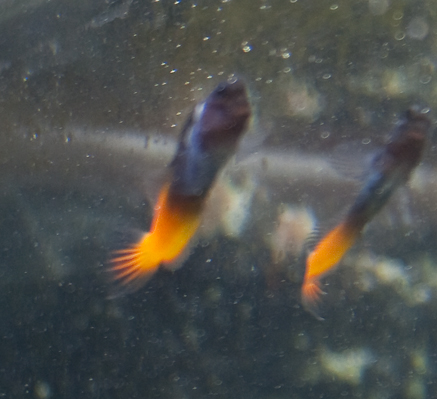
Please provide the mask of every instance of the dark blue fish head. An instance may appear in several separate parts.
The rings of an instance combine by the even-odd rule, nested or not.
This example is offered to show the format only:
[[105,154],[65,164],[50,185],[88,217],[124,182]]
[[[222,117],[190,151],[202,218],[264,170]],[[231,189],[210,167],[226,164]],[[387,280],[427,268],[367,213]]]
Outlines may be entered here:
[[206,99],[198,116],[198,125],[199,133],[198,138],[200,146],[203,150],[210,153],[226,151],[230,151],[234,152],[236,144],[244,131],[251,113],[250,106],[245,85],[240,79],[234,79],[230,81],[220,83],[212,93]]
[[235,79],[234,80],[221,83],[204,101],[196,107],[182,131],[180,141],[176,155],[171,165],[173,170],[172,182],[170,190],[173,195],[202,197],[206,196],[218,173],[230,157],[235,153],[239,140],[244,132],[251,113],[250,107],[245,86],[241,80]]
[[404,117],[397,125],[389,141],[381,150],[374,159],[372,165],[372,171],[367,182],[363,187],[348,214],[349,219],[351,224],[362,227],[381,210],[398,187],[406,183],[415,167],[419,164],[425,147],[431,124],[427,116],[411,109],[406,112]]
[[431,122],[427,116],[412,109],[406,111],[404,116],[399,123],[386,147],[386,152],[394,159],[396,163],[405,165],[405,169],[408,174],[411,170],[417,166],[420,161],[429,133]]

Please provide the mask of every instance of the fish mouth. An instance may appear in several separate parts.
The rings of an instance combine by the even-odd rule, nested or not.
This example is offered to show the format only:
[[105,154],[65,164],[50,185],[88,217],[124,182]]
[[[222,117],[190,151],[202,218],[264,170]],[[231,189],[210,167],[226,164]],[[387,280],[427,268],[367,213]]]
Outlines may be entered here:
[[233,77],[224,82],[223,82],[217,87],[215,92],[219,95],[221,99],[226,102],[232,103],[232,113],[234,117],[241,118],[248,118],[251,114],[251,109],[249,101],[245,82],[241,79],[237,77]]

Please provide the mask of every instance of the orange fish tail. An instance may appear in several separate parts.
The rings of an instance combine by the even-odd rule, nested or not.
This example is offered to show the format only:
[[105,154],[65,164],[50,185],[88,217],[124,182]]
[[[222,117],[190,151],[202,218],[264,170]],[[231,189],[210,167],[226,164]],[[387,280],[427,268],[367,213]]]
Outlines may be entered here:
[[338,225],[322,238],[313,251],[309,255],[307,259],[304,281],[301,291],[302,305],[317,318],[320,319],[322,318],[317,314],[318,306],[321,300],[320,296],[324,294],[320,286],[320,280],[323,276],[332,271],[355,241],[361,230],[361,226],[351,224],[346,221]]
[[185,249],[194,235],[200,223],[201,207],[194,201],[184,198],[173,198],[169,192],[169,184],[162,189],[155,211],[151,231],[145,234],[139,242],[131,247],[115,251],[113,259],[110,261],[113,265],[111,269],[114,273],[114,279],[133,291],[138,289],[148,281],[158,269],[162,263],[170,263],[175,261],[183,254]]
[[114,252],[114,258],[110,261],[113,265],[110,271],[114,272],[114,280],[118,281],[124,286],[130,286],[131,290],[135,290],[139,288],[149,280],[157,270],[161,262],[160,257],[150,251],[153,238],[151,234],[147,233],[143,237],[139,243],[130,248],[119,250]]
[[326,294],[321,288],[319,280],[312,279],[308,281],[304,281],[301,291],[301,300],[303,305],[305,309],[311,313],[320,320],[324,320],[318,315],[319,305],[321,300],[321,296]]

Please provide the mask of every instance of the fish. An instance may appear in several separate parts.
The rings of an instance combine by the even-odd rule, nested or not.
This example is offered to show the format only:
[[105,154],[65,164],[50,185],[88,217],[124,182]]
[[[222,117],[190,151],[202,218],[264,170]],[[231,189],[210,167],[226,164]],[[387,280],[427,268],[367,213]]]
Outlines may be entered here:
[[203,211],[207,197],[220,171],[229,159],[236,151],[239,142],[247,127],[251,114],[251,109],[245,85],[241,79],[235,79],[220,83],[214,91],[204,101],[197,105],[189,116],[181,132],[175,156],[169,166],[169,177],[162,187],[156,204],[150,230],[142,236],[140,240],[129,247],[115,251],[110,261],[115,280],[132,292],[145,284],[162,265],[172,268],[179,263],[200,225]]
[[321,287],[321,278],[333,270],[345,254],[354,244],[364,228],[385,205],[396,190],[401,186],[407,183],[412,172],[420,162],[425,147],[431,124],[427,116],[409,109],[394,129],[387,143],[375,155],[372,159],[368,176],[366,181],[352,205],[341,222],[321,238],[307,257],[304,277],[301,292],[301,299],[304,307],[318,318],[317,310],[321,297],[324,293]]

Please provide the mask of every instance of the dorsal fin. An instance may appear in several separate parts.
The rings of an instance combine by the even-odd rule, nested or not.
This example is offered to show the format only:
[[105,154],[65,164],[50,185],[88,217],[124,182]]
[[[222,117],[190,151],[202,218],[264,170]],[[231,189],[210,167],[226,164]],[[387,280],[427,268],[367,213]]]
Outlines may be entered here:
[[353,140],[337,145],[331,152],[328,157],[328,161],[331,167],[341,176],[349,180],[353,180],[362,183],[366,181],[372,170],[372,164],[375,157],[380,151],[381,146],[377,146],[369,140],[367,141],[359,140]]
[[306,239],[303,247],[305,256],[306,256],[313,251],[316,247],[318,243],[323,236],[325,232],[325,229],[320,228],[320,224],[316,224],[311,232]]

